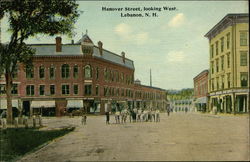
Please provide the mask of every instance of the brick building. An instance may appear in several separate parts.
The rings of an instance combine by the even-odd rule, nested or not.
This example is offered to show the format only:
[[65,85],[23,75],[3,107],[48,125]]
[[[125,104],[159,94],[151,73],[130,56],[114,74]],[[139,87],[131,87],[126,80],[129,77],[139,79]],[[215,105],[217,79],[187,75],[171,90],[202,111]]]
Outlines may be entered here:
[[[29,44],[32,48],[36,49],[36,53],[33,59],[34,68],[27,68],[23,65],[19,64],[14,75],[13,90],[13,107],[17,107],[18,109],[22,109],[23,113],[27,115],[35,114],[52,115],[62,116],[65,110],[73,109],[84,108],[89,112],[98,112],[103,115],[107,108],[112,109],[116,107],[122,108],[127,107],[131,109],[135,107],[144,109],[149,108],[155,108],[164,109],[166,105],[166,91],[162,89],[158,88],[141,85],[140,82],[134,82],[134,66],[133,61],[125,57],[125,52],[118,55],[103,48],[103,43],[99,40],[97,47],[92,41],[86,33],[77,43],[73,41],[69,44],[63,44],[61,37],[56,37],[55,44]],[[5,85],[4,77],[0,78],[0,103],[1,109],[6,108],[5,89]]]
[[194,97],[195,107],[197,111],[201,111],[205,112],[207,108],[207,104],[208,88],[208,76],[209,72],[208,70],[204,70],[195,77],[193,78],[194,86]]

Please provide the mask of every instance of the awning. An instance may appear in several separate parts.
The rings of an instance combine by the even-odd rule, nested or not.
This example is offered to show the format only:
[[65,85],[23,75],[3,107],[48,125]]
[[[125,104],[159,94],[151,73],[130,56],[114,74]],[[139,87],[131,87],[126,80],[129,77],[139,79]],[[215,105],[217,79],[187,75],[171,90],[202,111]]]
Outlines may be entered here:
[[55,101],[32,101],[31,103],[31,107],[34,108],[40,108],[45,107],[43,108],[48,107],[55,107]]
[[201,98],[197,98],[195,102],[196,103],[207,103],[207,97],[199,97]]
[[83,100],[68,100],[67,103],[67,108],[82,108],[83,106]]
[[[0,109],[7,109],[7,100],[5,99],[0,99]],[[12,100],[12,107],[14,107],[18,108],[18,100],[14,100],[16,99]]]

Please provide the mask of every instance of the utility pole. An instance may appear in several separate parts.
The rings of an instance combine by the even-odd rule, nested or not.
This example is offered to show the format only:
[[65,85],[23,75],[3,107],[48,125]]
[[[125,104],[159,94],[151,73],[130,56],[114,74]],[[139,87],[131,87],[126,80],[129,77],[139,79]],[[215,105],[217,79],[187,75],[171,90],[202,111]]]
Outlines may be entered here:
[[151,69],[150,70],[150,87],[152,87],[152,80]]

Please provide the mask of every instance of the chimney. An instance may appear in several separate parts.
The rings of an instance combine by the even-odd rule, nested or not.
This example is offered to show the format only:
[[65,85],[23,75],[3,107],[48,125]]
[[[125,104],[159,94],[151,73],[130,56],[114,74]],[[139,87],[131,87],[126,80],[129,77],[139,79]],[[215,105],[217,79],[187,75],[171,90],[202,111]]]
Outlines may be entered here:
[[100,54],[102,57],[103,53],[103,43],[100,41],[98,41],[98,45]]
[[61,43],[62,39],[61,37],[57,37],[55,38],[56,40],[56,52],[61,52],[62,51],[62,47]]
[[122,52],[121,55],[122,55],[123,63],[125,63],[125,52]]
[[71,44],[74,44],[74,40],[71,40]]

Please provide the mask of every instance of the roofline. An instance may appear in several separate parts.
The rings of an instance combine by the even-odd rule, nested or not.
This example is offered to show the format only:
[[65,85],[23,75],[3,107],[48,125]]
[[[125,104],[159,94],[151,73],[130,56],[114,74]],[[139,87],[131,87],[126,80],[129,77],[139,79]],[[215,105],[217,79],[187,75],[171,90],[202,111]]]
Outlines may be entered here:
[[236,13],[234,14],[228,14],[221,19],[213,28],[208,31],[210,32],[207,32],[204,36],[208,38],[210,34],[222,24],[222,22],[224,22],[227,18],[235,16],[238,16],[243,17],[248,16],[248,13]]
[[[132,69],[130,70],[135,70],[134,65],[133,63],[133,68],[127,67],[129,66],[122,65],[112,61],[110,61],[100,57],[93,56],[93,58],[98,59],[102,61],[104,61],[108,63],[111,63],[115,65],[121,66],[125,68]],[[62,57],[62,55],[58,55],[54,54],[55,55],[34,55],[33,57],[37,58],[42,57],[51,57],[55,58],[58,57]],[[76,58],[74,57],[80,58],[85,56],[81,55],[63,55],[63,57],[72,57]]]
[[204,70],[194,77],[193,80],[194,80],[202,74],[205,73],[209,73],[209,70],[207,69],[205,70]]
[[167,90],[161,88],[150,86],[145,85],[141,84],[138,86],[144,86],[142,87],[150,88],[163,91],[167,92]]
[[[53,44],[28,44],[26,45],[32,46],[36,46],[49,45],[49,46],[56,45],[55,43]],[[120,56],[118,57],[122,58],[122,56],[108,50],[103,48],[104,51],[105,49],[105,51],[117,56]],[[125,59],[132,62],[133,63],[133,67],[134,65],[133,60],[130,59],[125,57]],[[64,45],[77,45],[78,46],[82,44],[61,44]],[[98,46],[94,45],[94,47],[99,48]],[[72,56],[74,56],[73,54]]]

